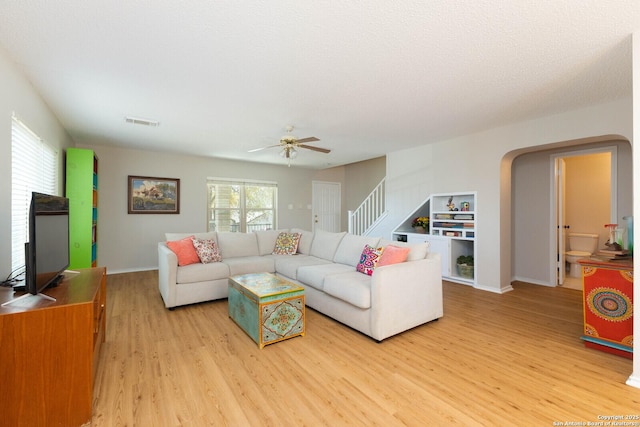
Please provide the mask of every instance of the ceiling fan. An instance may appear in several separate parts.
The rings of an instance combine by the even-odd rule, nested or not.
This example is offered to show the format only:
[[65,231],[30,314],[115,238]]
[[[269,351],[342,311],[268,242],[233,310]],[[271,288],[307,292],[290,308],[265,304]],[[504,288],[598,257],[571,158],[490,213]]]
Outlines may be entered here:
[[277,144],[260,148],[249,150],[249,152],[255,152],[274,147],[281,147],[282,149],[280,155],[288,160],[288,165],[290,168],[291,160],[296,158],[298,153],[297,149],[302,148],[328,154],[331,150],[304,144],[320,140],[315,137],[308,137],[299,139],[292,134],[293,126],[290,125],[286,127],[287,134],[280,138],[279,144]]

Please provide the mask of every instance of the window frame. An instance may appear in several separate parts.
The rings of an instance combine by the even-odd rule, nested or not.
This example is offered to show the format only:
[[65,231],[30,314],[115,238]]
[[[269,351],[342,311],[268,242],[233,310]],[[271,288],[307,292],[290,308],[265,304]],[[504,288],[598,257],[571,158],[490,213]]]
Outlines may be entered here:
[[[243,232],[265,230],[274,230],[278,228],[278,186],[277,182],[271,181],[209,177],[207,180],[207,231],[238,232]],[[229,186],[238,186],[238,206],[231,207],[215,207],[212,198],[212,194],[211,187],[216,185]],[[247,187],[256,187],[267,187],[273,189],[273,193],[271,202],[273,207],[247,207]],[[251,227],[247,217],[250,211],[266,211],[271,212],[272,221],[270,226],[266,228],[256,227]],[[230,223],[227,229],[221,230],[216,218],[217,213],[227,211],[230,219],[232,216],[231,212],[236,211],[238,215],[239,222],[235,228]]]

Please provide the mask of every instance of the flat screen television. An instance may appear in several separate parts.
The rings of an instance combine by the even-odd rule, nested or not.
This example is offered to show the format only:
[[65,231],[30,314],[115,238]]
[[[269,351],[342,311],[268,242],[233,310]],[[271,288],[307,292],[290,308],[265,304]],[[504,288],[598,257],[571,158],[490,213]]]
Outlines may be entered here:
[[70,263],[69,242],[69,202],[68,198],[33,192],[29,212],[29,240],[25,245],[25,266],[26,270],[25,285],[26,292],[36,295],[40,293],[49,286],[56,286],[63,277],[63,273]]

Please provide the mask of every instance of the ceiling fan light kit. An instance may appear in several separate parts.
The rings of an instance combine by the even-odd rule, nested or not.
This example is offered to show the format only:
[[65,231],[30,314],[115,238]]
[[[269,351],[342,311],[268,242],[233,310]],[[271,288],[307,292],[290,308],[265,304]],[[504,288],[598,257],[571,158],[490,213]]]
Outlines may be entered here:
[[303,148],[327,154],[331,151],[327,149],[301,144],[306,143],[319,141],[319,139],[315,137],[310,137],[299,139],[291,134],[293,127],[292,125],[286,127],[287,134],[281,137],[279,143],[275,145],[249,150],[249,152],[256,152],[268,148],[279,147],[283,148],[279,155],[288,160],[288,166],[290,167],[292,158],[293,160],[298,156],[297,148]]

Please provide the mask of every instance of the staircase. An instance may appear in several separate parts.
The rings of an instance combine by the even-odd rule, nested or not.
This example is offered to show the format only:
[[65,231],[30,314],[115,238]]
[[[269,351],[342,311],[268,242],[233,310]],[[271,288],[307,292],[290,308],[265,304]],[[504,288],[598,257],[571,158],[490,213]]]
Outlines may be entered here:
[[348,232],[352,234],[361,235],[366,235],[369,231],[373,227],[385,217],[387,213],[386,208],[385,179],[384,177],[355,211],[348,211]]

